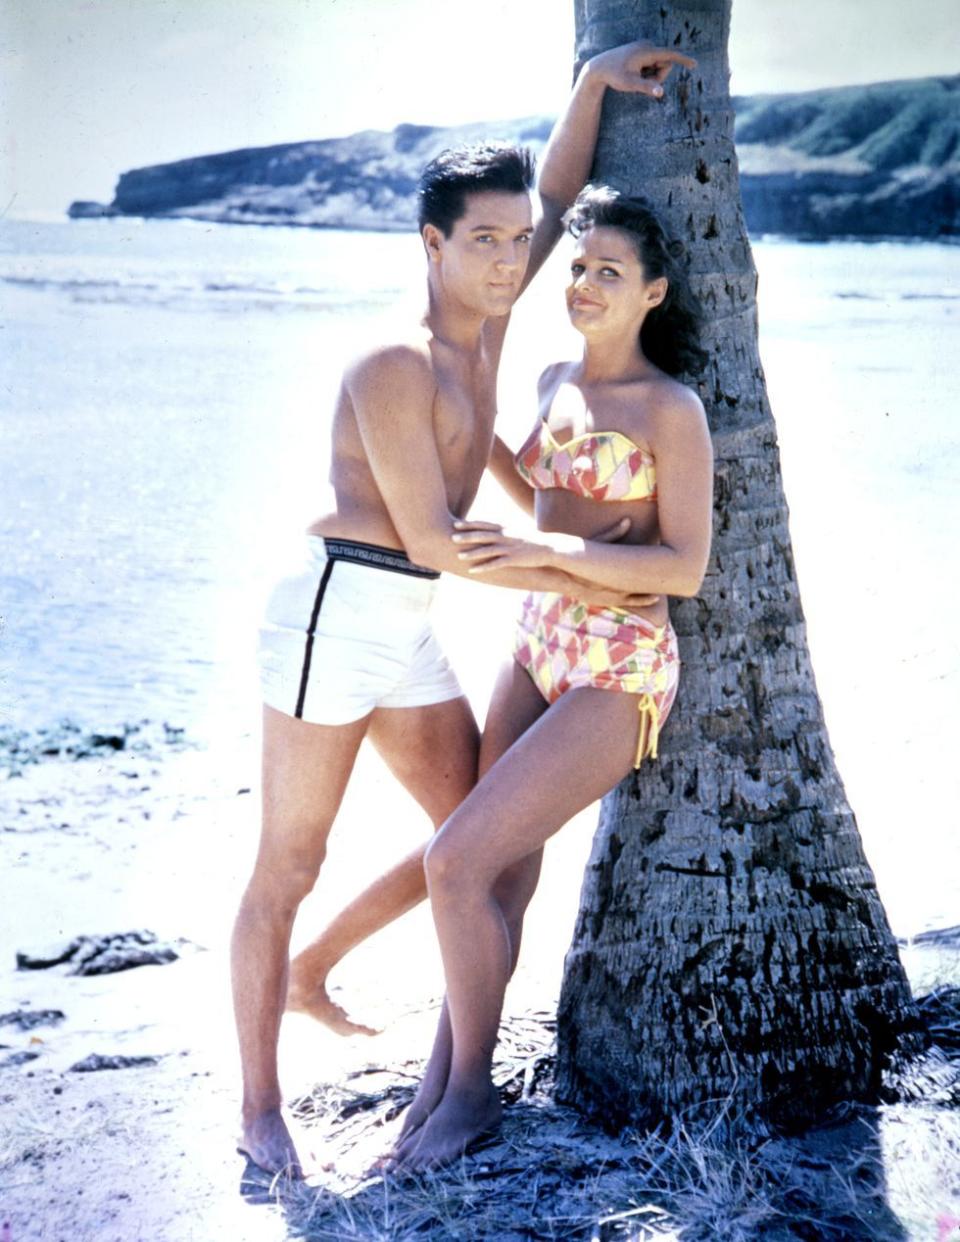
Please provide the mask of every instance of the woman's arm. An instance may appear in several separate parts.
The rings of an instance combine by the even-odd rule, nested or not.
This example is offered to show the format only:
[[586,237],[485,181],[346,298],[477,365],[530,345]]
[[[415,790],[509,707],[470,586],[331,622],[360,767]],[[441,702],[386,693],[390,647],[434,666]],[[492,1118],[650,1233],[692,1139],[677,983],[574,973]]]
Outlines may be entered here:
[[[440,571],[471,577],[470,567],[459,558],[451,539],[456,519],[448,509],[446,489],[437,450],[432,411],[437,383],[426,357],[406,345],[377,349],[349,369],[344,377],[372,473],[406,552],[415,563]],[[520,589],[575,593],[586,599],[574,575],[559,568],[542,565],[507,566],[484,576],[491,584]],[[590,602],[610,604],[637,593],[596,586],[588,589]],[[410,462],[417,462],[417,487],[410,486]],[[502,529],[493,524],[481,524],[490,538]],[[394,431],[399,425],[405,429],[401,438]]]
[[566,111],[557,121],[541,159],[537,187],[542,213],[531,241],[530,260],[523,285],[524,289],[542,265],[562,232],[562,218],[588,179],[593,162],[604,94],[607,87],[620,92],[645,94],[659,100],[664,96],[663,84],[675,66],[694,68],[697,61],[673,49],[657,48],[646,42],[635,42],[609,49],[589,59],[579,71]]
[[709,557],[712,505],[712,446],[702,405],[692,392],[687,390],[663,405],[654,418],[660,543],[651,545],[600,542],[567,535],[539,534],[533,539],[515,539],[505,535],[470,529],[469,523],[460,524],[452,539],[463,547],[459,557],[470,566],[470,574],[480,577],[509,568],[541,566],[561,570],[615,590],[690,597],[698,592]]

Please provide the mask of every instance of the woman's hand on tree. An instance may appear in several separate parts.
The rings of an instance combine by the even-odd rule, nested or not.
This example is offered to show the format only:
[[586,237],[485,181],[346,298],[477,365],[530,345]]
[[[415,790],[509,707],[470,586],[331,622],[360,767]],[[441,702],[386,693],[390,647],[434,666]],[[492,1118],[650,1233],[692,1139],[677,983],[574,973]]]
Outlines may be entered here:
[[598,54],[588,61],[585,71],[603,81],[606,86],[618,91],[630,93],[642,93],[658,99],[663,97],[663,84],[675,66],[691,69],[696,67],[696,60],[672,49],[658,48],[646,42],[635,42],[616,47]]

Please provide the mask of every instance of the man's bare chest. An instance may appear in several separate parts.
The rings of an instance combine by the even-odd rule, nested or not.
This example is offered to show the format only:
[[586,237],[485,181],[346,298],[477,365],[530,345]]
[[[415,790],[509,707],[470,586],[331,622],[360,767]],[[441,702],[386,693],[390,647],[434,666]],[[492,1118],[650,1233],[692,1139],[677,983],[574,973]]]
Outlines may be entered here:
[[468,384],[449,378],[439,381],[434,405],[433,420],[438,449],[442,457],[479,458],[485,463],[491,446],[496,409],[495,377],[483,377]]

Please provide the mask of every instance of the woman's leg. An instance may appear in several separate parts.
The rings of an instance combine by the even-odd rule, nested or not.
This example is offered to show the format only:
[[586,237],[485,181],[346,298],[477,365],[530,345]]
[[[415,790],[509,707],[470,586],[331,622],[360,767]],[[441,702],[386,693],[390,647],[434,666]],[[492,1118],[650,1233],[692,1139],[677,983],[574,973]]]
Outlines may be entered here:
[[500,875],[538,850],[567,820],[608,791],[632,768],[638,729],[636,698],[628,694],[589,688],[567,692],[498,760],[432,842],[426,857],[427,881],[444,964],[453,1045],[447,1086],[442,1099],[420,1130],[410,1135],[396,1155],[405,1168],[427,1168],[456,1158],[468,1143],[499,1120],[500,1103],[490,1080],[490,1068],[512,956],[510,931],[495,892]]
[[[376,709],[371,717],[366,735],[397,778],[439,828],[471,790],[476,781],[479,732],[467,698],[463,697],[419,708]],[[423,861],[426,841],[383,874],[345,907],[317,937],[291,961],[287,1009],[308,1013],[340,1035],[375,1034],[373,1029],[350,1020],[346,1012],[329,997],[326,981],[330,971],[350,950],[418,904],[426,895]]]
[[[546,711],[547,705],[524,670],[511,659],[501,670],[492,695],[480,747],[479,774],[481,778],[525,731]],[[447,1082],[452,1044],[447,1004],[444,1000],[432,1050],[422,1079],[414,1100],[404,1114],[397,1143],[422,1124],[441,1099]],[[523,913],[536,886],[542,852],[538,850],[531,856],[505,872],[498,887],[497,899],[511,914],[516,930],[516,942],[513,953],[513,967],[519,947],[519,936]]]

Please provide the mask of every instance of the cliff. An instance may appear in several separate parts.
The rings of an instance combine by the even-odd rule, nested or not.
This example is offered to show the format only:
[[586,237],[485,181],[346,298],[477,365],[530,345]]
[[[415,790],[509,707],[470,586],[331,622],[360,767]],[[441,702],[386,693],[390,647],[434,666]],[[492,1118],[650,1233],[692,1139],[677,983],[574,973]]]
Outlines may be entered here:
[[736,137],[742,192],[748,226],[753,234],[774,233],[821,238],[841,235],[934,237],[960,235],[960,75],[832,89],[788,95],[766,95],[736,99]]
[[[745,212],[750,232],[821,238],[852,235],[869,236],[948,237],[960,235],[960,75],[735,99],[736,135]],[[390,230],[414,227],[416,182],[423,165],[444,147],[494,137],[528,144],[539,153],[550,133],[551,118],[535,118],[446,128],[402,124],[390,133],[367,131],[347,137],[234,151],[133,170],[121,175],[112,204],[75,203],[71,216],[112,215],[185,217],[223,222]]]

